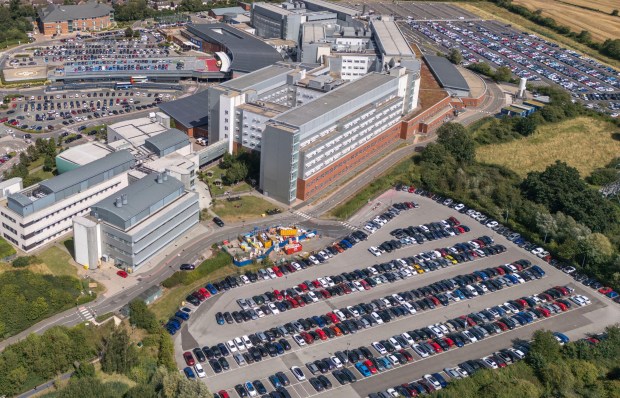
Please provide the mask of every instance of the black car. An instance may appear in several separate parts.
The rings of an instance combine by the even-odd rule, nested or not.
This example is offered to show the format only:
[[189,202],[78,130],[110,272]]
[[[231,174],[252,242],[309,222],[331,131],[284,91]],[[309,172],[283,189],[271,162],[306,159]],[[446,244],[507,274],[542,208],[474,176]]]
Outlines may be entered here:
[[196,267],[192,264],[183,264],[180,266],[180,270],[194,270],[195,268]]
[[214,223],[220,227],[223,227],[225,225],[223,221],[218,217],[214,217],[213,220]]
[[196,357],[198,361],[198,362],[202,363],[206,361],[206,357],[201,348],[198,347],[193,349],[193,352]]

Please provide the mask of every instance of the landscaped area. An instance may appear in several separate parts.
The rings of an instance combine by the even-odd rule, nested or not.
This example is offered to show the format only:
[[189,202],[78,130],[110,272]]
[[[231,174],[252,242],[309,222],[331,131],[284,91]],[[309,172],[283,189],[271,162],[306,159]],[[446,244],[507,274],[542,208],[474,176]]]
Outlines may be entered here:
[[594,169],[604,166],[620,154],[620,141],[613,138],[614,126],[606,122],[586,117],[581,117],[539,127],[531,136],[505,143],[482,146],[476,150],[476,159],[482,163],[502,165],[514,171],[522,177],[526,176],[529,171],[541,171],[557,160],[563,161],[579,170],[582,177],[588,176]]
[[[235,184],[229,186],[223,184],[224,176],[227,171],[223,169],[219,166],[212,167],[203,173],[204,176],[203,181],[207,183],[209,187],[211,193],[213,197],[216,197],[223,194],[227,192],[235,193],[251,191],[252,189],[250,185],[244,181],[239,182]],[[215,181],[219,181],[218,185]]]
[[215,213],[225,222],[232,222],[247,221],[259,218],[263,216],[267,210],[277,208],[283,209],[282,208],[268,201],[253,195],[239,196],[240,200],[230,201],[226,199],[218,199],[212,210]]

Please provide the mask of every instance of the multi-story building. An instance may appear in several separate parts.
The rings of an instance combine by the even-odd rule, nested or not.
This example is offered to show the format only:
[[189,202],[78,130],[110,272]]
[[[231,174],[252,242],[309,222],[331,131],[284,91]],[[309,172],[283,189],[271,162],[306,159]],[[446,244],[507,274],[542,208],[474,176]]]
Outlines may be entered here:
[[111,6],[94,1],[90,1],[86,3],[77,5],[61,5],[51,4],[40,9],[39,8],[37,21],[40,32],[45,35],[65,34],[77,31],[98,31],[106,29],[110,27],[114,24],[114,10]]
[[256,30],[256,35],[265,38],[278,38],[297,42],[299,39],[301,26],[305,23],[314,22],[330,23],[335,24],[337,21],[337,13],[326,11],[313,12],[306,9],[301,2],[287,2],[279,4],[274,4],[259,2],[254,2],[252,6],[251,21],[252,25]]
[[71,231],[73,217],[87,214],[91,206],[104,198],[117,192],[128,185],[127,173],[135,163],[134,156],[124,150],[109,155],[80,167],[7,196],[7,200],[0,205],[1,230],[3,237],[25,252],[29,252]]
[[329,92],[317,99],[278,115],[268,122],[262,135],[260,178],[259,184],[264,194],[286,203],[291,203],[298,199],[307,200],[355,169],[371,157],[376,156],[399,140],[401,136],[401,117],[417,107],[419,90],[419,63],[413,63],[410,70],[403,66],[394,68],[387,74],[372,73]]
[[123,189],[93,205],[88,216],[76,218],[74,222],[74,235],[76,251],[76,262],[96,269],[101,258],[133,272],[199,222],[199,213],[198,194],[185,189],[183,182],[171,177],[166,173],[147,174],[148,175],[130,184]]

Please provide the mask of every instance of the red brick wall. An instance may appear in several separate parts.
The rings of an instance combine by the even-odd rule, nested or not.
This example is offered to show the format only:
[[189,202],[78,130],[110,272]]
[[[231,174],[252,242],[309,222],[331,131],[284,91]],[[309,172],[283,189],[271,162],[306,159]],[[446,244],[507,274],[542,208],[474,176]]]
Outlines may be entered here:
[[[90,18],[84,21],[82,20],[73,20],[73,31],[96,31],[101,30],[102,23],[104,29],[110,26],[110,16],[104,16],[102,17],[94,18]],[[49,23],[39,24],[41,30],[43,30],[42,34],[50,36],[57,33],[57,25],[60,25],[60,33],[65,34],[69,33],[68,21],[58,22],[59,23],[53,22]],[[86,27],[84,27],[84,22],[86,22]]]
[[316,195],[331,184],[366,161],[370,157],[375,155],[400,139],[401,131],[401,124],[398,123],[370,141],[311,177],[307,180],[297,179],[297,199],[306,200]]
[[410,139],[417,133],[422,133],[421,128],[422,121],[431,118],[435,115],[443,111],[449,105],[451,101],[451,97],[446,97],[434,105],[408,120],[403,120],[402,122],[401,139]]
[[461,98],[463,103],[466,107],[477,107],[481,105],[484,100],[486,96],[486,92],[478,98]]

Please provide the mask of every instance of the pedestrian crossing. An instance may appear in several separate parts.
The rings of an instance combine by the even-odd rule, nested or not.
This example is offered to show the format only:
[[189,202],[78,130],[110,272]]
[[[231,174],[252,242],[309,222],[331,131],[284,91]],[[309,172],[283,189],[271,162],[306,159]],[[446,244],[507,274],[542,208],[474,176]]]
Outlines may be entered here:
[[94,313],[94,312],[91,308],[83,307],[79,307],[78,310],[79,315],[87,321],[91,321],[95,318]]
[[313,217],[309,215],[300,211],[295,210],[297,211],[292,212],[296,215],[308,220],[312,218]]
[[352,230],[356,230],[359,229],[350,224],[346,222],[341,221],[340,224],[347,228],[348,229]]

